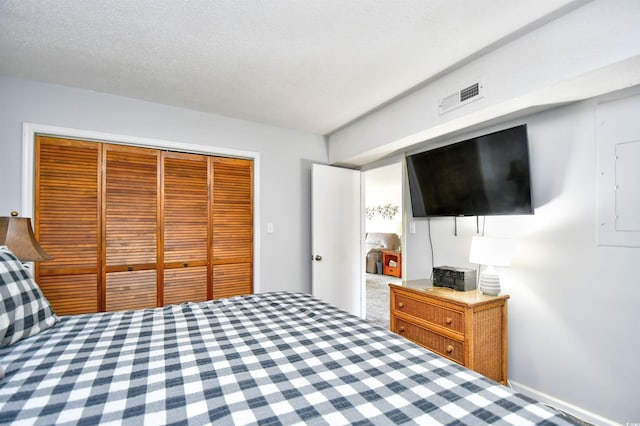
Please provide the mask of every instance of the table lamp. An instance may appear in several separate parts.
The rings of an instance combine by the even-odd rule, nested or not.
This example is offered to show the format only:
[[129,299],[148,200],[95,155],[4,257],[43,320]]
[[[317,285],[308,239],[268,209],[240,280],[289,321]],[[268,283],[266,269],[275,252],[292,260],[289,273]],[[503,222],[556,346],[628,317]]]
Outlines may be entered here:
[[9,217],[0,217],[0,245],[6,245],[17,258],[22,262],[43,261],[53,259],[40,245],[36,239],[33,232],[30,219],[26,218],[18,217],[18,213],[14,211]]
[[485,266],[484,271],[480,273],[479,284],[479,289],[484,294],[494,296],[498,295],[501,291],[499,274],[495,268],[497,266],[509,266],[511,261],[511,256],[513,248],[512,240],[500,238],[474,236],[472,239],[469,258],[469,262]]

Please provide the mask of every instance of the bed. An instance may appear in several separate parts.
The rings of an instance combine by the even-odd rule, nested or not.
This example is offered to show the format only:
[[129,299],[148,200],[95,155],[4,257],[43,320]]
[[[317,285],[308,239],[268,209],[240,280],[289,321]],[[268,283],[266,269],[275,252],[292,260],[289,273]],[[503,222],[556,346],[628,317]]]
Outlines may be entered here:
[[[312,424],[572,424],[568,419],[552,409],[416,345],[391,332],[303,293],[275,292],[134,311],[56,317],[33,281],[15,271],[16,265],[7,266],[7,252],[0,252],[0,294],[5,311],[0,313],[0,376],[0,424],[250,424],[273,425]],[[21,321],[15,300],[26,301],[33,320]],[[20,331],[28,323],[38,328],[33,333]],[[17,295],[13,279],[19,282]]]

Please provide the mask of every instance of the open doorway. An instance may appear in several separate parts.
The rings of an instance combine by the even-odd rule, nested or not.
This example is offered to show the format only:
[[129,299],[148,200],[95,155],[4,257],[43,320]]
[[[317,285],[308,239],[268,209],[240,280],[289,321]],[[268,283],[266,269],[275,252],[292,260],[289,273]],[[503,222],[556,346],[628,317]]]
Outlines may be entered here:
[[365,192],[365,230],[366,238],[365,245],[366,260],[365,264],[366,272],[366,318],[370,321],[389,329],[389,291],[388,284],[392,282],[402,282],[402,255],[401,251],[402,241],[402,162],[393,164],[369,170],[364,172]]

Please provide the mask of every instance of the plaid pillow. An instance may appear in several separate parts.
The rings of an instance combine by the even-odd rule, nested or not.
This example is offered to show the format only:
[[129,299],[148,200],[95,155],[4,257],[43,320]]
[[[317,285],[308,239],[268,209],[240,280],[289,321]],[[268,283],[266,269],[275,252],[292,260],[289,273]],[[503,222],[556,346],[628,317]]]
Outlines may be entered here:
[[38,286],[28,272],[24,268],[22,264],[6,246],[0,246],[0,348],[10,345],[22,339],[39,333],[47,329],[56,323],[57,317]]

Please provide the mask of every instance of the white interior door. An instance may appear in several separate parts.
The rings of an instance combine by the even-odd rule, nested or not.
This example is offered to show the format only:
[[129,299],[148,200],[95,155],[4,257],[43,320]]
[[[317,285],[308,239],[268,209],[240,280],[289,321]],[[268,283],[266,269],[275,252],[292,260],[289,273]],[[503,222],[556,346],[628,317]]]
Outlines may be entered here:
[[361,216],[360,171],[322,165],[312,165],[312,292],[314,296],[327,301],[355,315],[362,316],[363,262]]

